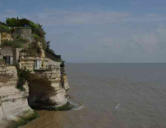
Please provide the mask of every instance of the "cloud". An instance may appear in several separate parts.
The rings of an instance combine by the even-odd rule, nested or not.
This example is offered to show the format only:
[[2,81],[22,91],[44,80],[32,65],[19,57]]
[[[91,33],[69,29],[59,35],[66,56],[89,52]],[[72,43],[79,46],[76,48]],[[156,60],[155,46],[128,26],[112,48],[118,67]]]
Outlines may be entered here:
[[[106,59],[108,59],[104,61],[107,61],[112,62],[110,61],[117,62],[165,62],[166,60],[164,56],[165,56],[166,52],[166,41],[165,37],[166,33],[166,27],[158,27],[153,29],[153,32],[147,32],[145,31],[141,33],[137,32],[138,33],[130,33],[131,30],[129,28],[128,31],[130,36],[123,36],[119,35],[119,38],[115,37],[111,35],[109,36],[105,36],[101,38],[97,38],[96,41],[95,46],[91,45],[88,46],[90,46],[89,51],[93,50],[93,52],[99,56],[101,56]],[[99,53],[102,53],[102,55],[99,55]],[[96,51],[94,50],[92,49],[96,49]]]
[[141,23],[145,23],[150,22],[148,23],[157,22],[166,22],[166,18],[165,15],[166,17],[165,13],[164,15],[158,14],[148,13],[150,14],[136,15],[132,15],[124,20],[126,21],[124,22],[128,22]]
[[6,17],[18,16],[25,17],[40,23],[41,24],[46,27],[46,29],[49,34],[49,38],[52,42],[56,42],[56,44],[52,44],[52,48],[57,52],[63,55],[64,59],[68,61],[75,61],[102,62],[136,62],[140,61],[149,62],[161,62],[166,61],[165,57],[166,51],[166,41],[165,37],[166,33],[166,25],[165,23],[166,19],[164,15],[151,13],[147,14],[138,15],[126,12],[104,11],[93,11],[95,12],[87,11],[78,12],[74,11],[44,10],[40,12],[34,13],[26,13],[18,12],[14,10],[7,10],[0,13],[0,17],[4,17],[2,19]]
[[89,24],[97,24],[114,23],[122,20],[128,16],[128,13],[118,12],[84,12],[66,11],[59,11],[53,10],[40,12],[35,14],[25,14],[19,13],[14,10],[5,10],[5,11],[0,13],[1,18],[4,19],[7,17],[15,17],[17,16],[22,17],[26,17],[32,19],[41,23],[41,24],[50,25],[50,26],[55,25],[63,24],[68,25]]
[[160,40],[158,40],[158,38],[156,34],[154,33],[145,33],[147,34],[135,35],[133,37],[133,42],[134,42],[143,48],[145,53],[151,54],[155,52],[156,51],[158,51]]
[[104,24],[112,24],[125,23],[132,22],[136,23],[145,22],[153,22],[166,21],[166,16],[164,15],[154,14],[150,14],[138,15],[132,14],[128,12],[109,11],[93,11],[95,12],[89,11],[80,11],[78,12],[74,11],[70,11],[64,10],[66,11],[51,10],[47,9],[37,13],[29,13],[31,14],[25,13],[17,12],[14,10],[5,10],[5,11],[0,13],[0,15],[3,19],[7,17],[17,16],[22,17],[26,17],[41,23],[42,24],[49,26],[60,25],[73,25],[92,24],[90,25],[99,24],[97,25]]
[[126,23],[131,22],[135,23],[156,22],[164,22],[166,21],[166,17],[165,15],[155,14],[148,14],[138,15],[132,14],[128,12],[109,11],[103,11],[89,12],[83,11],[85,12],[67,11],[48,10],[46,11],[41,12],[37,14],[36,14],[35,18],[36,20],[48,25],[58,25],[62,24],[67,25],[72,25],[91,24],[99,24],[97,25],[104,24],[111,24]]
[[41,21],[45,24],[53,25],[64,24],[70,25],[87,24],[103,24],[112,23],[116,23],[120,21],[129,16],[129,14],[128,13],[120,12],[84,12],[66,11],[44,11],[46,12],[39,13],[37,17],[37,19]]

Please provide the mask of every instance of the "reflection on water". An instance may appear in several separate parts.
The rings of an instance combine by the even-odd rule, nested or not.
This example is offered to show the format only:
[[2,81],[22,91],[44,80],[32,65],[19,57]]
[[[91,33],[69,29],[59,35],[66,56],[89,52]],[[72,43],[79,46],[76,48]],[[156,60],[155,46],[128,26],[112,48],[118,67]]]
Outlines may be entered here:
[[23,128],[165,128],[166,126],[166,78],[165,80],[166,72],[166,64],[67,64],[67,71],[70,83],[71,88],[69,92],[74,102],[83,104],[83,108],[77,111],[54,112],[52,111],[39,111],[40,117],[27,125]]

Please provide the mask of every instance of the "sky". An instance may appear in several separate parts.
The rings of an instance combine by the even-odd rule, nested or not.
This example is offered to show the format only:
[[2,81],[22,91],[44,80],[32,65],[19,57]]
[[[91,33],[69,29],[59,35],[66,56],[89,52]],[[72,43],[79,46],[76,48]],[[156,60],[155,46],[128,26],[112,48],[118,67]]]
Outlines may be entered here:
[[150,62],[159,63],[166,62],[166,0],[0,0],[0,20],[4,21],[8,17],[14,17],[27,18],[43,25],[43,27],[46,32],[46,39],[51,42],[51,48],[58,54],[62,55],[62,57],[66,62],[81,63],[138,63],[152,63]]

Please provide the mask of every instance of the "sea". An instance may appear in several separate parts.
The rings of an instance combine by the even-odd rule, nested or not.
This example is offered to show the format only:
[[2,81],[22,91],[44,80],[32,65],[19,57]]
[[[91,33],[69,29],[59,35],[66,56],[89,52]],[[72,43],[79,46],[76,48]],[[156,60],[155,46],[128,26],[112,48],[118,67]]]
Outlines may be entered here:
[[91,63],[87,64],[81,63],[66,63],[66,72],[69,80],[70,86],[69,94],[73,102],[79,104],[79,107],[68,111],[36,111],[39,113],[40,117],[27,124],[22,128],[166,128],[166,63]]

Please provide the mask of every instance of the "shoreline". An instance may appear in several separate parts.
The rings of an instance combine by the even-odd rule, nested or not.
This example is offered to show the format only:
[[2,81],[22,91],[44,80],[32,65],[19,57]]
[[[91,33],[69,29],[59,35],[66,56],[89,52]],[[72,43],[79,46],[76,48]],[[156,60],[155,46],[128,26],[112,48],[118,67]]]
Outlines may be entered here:
[[27,111],[23,112],[19,117],[18,115],[15,119],[11,120],[7,120],[5,119],[0,122],[0,126],[3,128],[17,128],[21,126],[23,126],[27,124],[33,120],[37,119],[39,116],[39,114],[35,111]]
[[47,108],[47,110],[42,109],[40,110],[36,110],[32,112],[33,111],[29,111],[25,112],[20,116],[18,116],[16,120],[11,121],[5,120],[1,123],[0,124],[2,124],[1,126],[5,127],[6,128],[16,128],[23,127],[32,121],[38,118],[40,118],[40,114],[39,116],[38,112],[43,111],[57,112],[68,111],[73,110],[71,109],[76,108],[73,103],[72,105],[70,102],[67,102],[66,104],[60,107],[54,108]]
[[7,127],[8,128],[17,128],[23,126],[27,124],[33,120],[37,119],[39,116],[39,114],[35,111],[32,113],[26,113],[22,116],[19,117],[18,120],[17,120],[13,122],[11,122],[11,126]]

